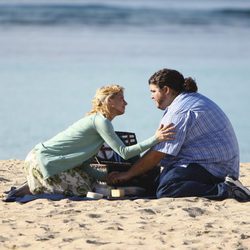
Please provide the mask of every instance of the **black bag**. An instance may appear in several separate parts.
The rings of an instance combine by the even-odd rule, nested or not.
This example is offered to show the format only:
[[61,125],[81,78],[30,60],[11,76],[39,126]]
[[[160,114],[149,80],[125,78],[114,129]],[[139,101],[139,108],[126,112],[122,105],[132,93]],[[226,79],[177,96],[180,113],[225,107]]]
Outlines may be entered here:
[[[129,170],[136,161],[140,159],[140,154],[127,160],[125,160],[119,155],[115,152],[105,143],[104,144],[96,156],[91,164],[92,167],[100,168],[104,168],[107,173],[110,173],[114,171],[119,172],[123,172]],[[141,187],[145,189],[147,195],[150,195],[154,193],[155,180],[159,176],[160,172],[160,167],[155,167],[155,168],[140,176],[136,177],[129,181],[125,183],[119,185],[119,187],[124,186],[136,186]],[[137,143],[136,134],[129,132],[116,132],[123,142],[127,146],[133,145]]]

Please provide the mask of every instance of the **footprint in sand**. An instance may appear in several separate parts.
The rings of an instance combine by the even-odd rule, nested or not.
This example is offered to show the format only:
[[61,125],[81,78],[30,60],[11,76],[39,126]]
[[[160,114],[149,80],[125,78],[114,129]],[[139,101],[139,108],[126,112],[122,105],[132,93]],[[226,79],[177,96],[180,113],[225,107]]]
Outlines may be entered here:
[[101,218],[101,215],[99,214],[89,213],[91,214],[87,214],[88,217],[93,218]]
[[206,210],[203,209],[198,207],[191,207],[187,208],[183,208],[183,210],[187,212],[189,216],[195,218],[195,217],[200,216],[206,213]]
[[142,209],[138,209],[138,211],[140,211],[144,213],[153,215],[157,214],[157,211],[151,208],[144,208]]
[[9,240],[10,239],[0,235],[0,242],[4,242]]
[[3,182],[10,182],[10,180],[2,177],[0,177],[0,181]]
[[119,231],[123,231],[124,230],[122,226],[120,225],[112,225],[110,226],[105,228],[105,230],[110,230]]
[[87,242],[85,243],[97,245],[103,245],[108,244],[111,242],[107,242],[99,241],[95,239],[89,239],[85,241]]

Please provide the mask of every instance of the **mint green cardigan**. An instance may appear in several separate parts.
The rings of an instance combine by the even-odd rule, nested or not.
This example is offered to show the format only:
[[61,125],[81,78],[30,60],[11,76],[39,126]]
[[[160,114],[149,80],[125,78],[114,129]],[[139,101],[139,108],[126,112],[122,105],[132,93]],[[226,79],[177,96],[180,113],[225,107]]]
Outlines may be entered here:
[[91,158],[97,154],[104,142],[105,142],[117,153],[124,159],[128,159],[139,154],[157,144],[157,140],[155,136],[149,138],[140,143],[130,146],[125,146],[121,139],[116,134],[112,125],[111,121],[106,118],[100,113],[92,114],[85,117],[76,122],[68,128],[46,142],[37,144],[34,149],[36,154],[43,177],[46,179],[62,172],[81,165],[91,160]]

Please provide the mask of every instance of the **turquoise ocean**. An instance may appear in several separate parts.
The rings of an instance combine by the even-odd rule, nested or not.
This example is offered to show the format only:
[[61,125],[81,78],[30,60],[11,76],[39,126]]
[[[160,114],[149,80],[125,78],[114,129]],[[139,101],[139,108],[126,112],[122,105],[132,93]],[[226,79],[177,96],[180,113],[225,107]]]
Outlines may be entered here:
[[162,116],[162,111],[156,109],[150,97],[148,86],[148,78],[156,71],[165,67],[179,70],[186,77],[190,76],[196,79],[200,92],[213,100],[225,111],[232,123],[239,141],[241,162],[250,162],[250,4],[249,0],[153,0],[96,0],[54,1],[30,0],[8,1],[0,0],[0,159],[24,159],[26,155],[35,144],[48,139],[64,129],[83,116],[90,110],[91,100],[95,93],[96,88],[111,83],[117,83],[125,87],[125,97],[128,103],[125,115],[116,118],[113,122],[116,131],[128,131],[136,133],[138,140],[142,140],[153,134]]

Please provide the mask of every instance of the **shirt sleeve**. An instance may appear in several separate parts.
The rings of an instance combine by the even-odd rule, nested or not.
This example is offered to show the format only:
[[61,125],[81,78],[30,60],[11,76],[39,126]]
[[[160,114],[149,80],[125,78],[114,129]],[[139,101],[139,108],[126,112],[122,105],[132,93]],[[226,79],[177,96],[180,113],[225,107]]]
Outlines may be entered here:
[[100,116],[96,116],[94,120],[94,125],[97,131],[106,143],[118,154],[124,159],[128,159],[137,155],[150,148],[158,143],[158,142],[155,135],[141,142],[134,145],[128,146],[126,146],[115,132],[112,123],[107,119]]
[[187,113],[181,113],[172,115],[165,114],[161,121],[161,124],[166,124],[173,123],[175,126],[176,130],[175,139],[170,141],[166,141],[159,143],[153,147],[153,150],[161,152],[169,155],[176,156],[179,152],[186,138],[188,128],[190,125],[191,116]]

